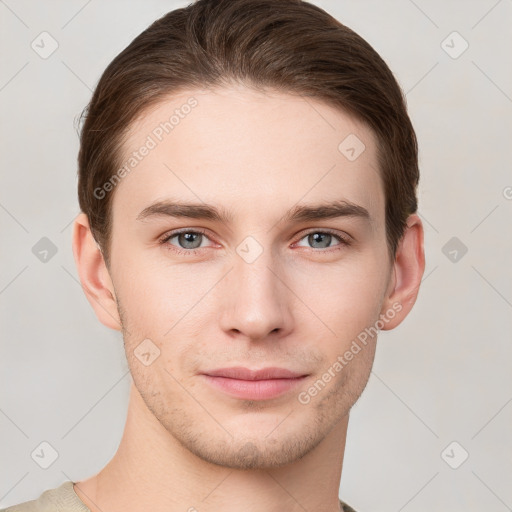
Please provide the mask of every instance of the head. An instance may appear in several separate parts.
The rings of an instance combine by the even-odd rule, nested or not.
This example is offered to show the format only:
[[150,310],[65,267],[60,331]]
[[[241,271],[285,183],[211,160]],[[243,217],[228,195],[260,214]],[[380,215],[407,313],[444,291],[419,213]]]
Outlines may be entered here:
[[[103,74],[83,115],[79,159],[79,201],[82,212],[74,226],[74,253],[83,287],[101,323],[121,331],[134,384],[145,404],[162,426],[194,454],[213,463],[236,468],[260,468],[287,465],[315,448],[348,412],[366,386],[374,356],[378,330],[395,328],[405,318],[415,302],[424,267],[422,226],[418,217],[416,191],[419,177],[416,136],[407,113],[403,93],[386,64],[366,41],[318,7],[298,0],[201,0],[158,19],[113,60]],[[293,389],[266,401],[236,398],[211,386],[204,373],[235,365],[249,368],[282,367],[305,376]]]

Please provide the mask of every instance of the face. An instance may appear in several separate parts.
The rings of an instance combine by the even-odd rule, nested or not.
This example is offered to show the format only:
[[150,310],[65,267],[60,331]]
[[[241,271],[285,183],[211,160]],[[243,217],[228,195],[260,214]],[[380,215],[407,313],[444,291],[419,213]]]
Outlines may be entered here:
[[[391,281],[392,267],[386,244],[384,192],[376,161],[376,141],[371,131],[353,118],[318,101],[270,91],[263,93],[240,87],[185,92],[163,101],[134,123],[123,147],[125,160],[136,158],[115,188],[110,273],[121,319],[126,353],[134,384],[148,408],[169,434],[199,458],[223,466],[242,469],[277,467],[296,461],[317,446],[348,412],[366,386],[374,356],[376,336],[361,335],[382,317],[384,300]],[[264,378],[259,382],[211,375],[218,369],[235,367],[257,370],[271,367],[289,370],[298,377],[291,379]]]

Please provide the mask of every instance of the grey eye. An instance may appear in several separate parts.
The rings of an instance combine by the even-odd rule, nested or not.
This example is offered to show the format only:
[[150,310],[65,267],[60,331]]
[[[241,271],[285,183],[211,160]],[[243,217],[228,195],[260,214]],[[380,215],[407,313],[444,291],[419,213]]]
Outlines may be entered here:
[[179,246],[186,249],[195,249],[200,247],[201,245],[203,234],[195,232],[183,232],[174,236],[178,238]]

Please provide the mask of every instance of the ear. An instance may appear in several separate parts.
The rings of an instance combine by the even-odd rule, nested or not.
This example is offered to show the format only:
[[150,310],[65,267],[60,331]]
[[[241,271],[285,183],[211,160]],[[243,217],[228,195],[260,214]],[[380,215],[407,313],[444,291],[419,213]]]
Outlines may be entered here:
[[[410,312],[416,300],[425,267],[424,244],[424,234],[422,222],[417,214],[408,216],[406,229],[398,247],[389,286],[384,299],[380,317],[385,316],[387,320],[383,322],[382,330],[390,330],[398,326]],[[392,310],[394,314],[392,318],[390,314]]]
[[73,237],[72,244],[74,257],[82,287],[89,302],[93,308],[100,322],[112,329],[120,331],[122,328],[116,301],[114,287],[104,260],[103,255],[91,232],[89,222],[85,213],[80,213],[75,219],[73,227]]

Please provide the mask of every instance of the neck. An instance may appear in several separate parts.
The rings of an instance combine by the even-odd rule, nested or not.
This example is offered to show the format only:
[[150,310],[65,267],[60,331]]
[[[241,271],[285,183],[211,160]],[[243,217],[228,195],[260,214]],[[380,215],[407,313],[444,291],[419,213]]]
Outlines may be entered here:
[[126,424],[118,450],[110,462],[96,475],[86,480],[77,482],[74,488],[76,493],[92,512],[129,512],[147,509],[157,512],[199,511],[203,512],[221,510],[228,512],[243,510],[250,512],[266,512],[270,510],[286,510],[291,512],[309,510],[331,512],[340,511],[338,493],[340,484],[348,421],[347,414],[316,447],[299,460],[285,466],[246,470],[233,469],[212,464],[198,457],[185,448],[164,428],[147,408],[142,398],[132,383]]

